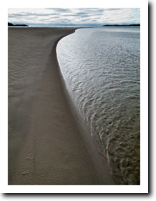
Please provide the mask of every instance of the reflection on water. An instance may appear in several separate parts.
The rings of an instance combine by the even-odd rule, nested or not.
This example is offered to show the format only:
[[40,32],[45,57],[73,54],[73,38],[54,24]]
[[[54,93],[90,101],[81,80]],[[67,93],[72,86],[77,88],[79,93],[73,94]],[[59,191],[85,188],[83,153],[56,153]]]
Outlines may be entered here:
[[140,184],[140,28],[136,27],[104,27],[102,28],[94,28],[78,29],[75,33],[64,38],[58,43],[57,50],[57,55],[61,70],[69,91],[86,124],[89,128],[94,139],[99,138],[103,148],[103,154],[107,156],[108,163],[113,175],[118,174],[122,176],[126,184]]

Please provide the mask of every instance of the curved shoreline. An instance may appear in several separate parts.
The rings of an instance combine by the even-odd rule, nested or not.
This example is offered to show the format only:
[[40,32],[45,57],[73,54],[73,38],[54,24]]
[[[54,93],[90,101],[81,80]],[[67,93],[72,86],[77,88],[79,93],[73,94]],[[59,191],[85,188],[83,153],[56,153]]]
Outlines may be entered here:
[[[84,119],[82,114],[78,107],[77,103],[76,105],[76,100],[74,100],[74,94],[72,91],[68,82],[68,79],[64,77],[60,67],[59,64],[59,57],[57,57],[57,44],[56,47],[56,55],[60,72],[61,79],[64,87],[65,94],[69,103],[69,106],[76,122],[79,128],[83,138],[87,145],[88,150],[92,159],[94,162],[95,167],[99,172],[99,176],[101,173],[101,178],[103,178],[102,171],[103,173],[103,171],[111,174],[114,181],[115,181],[116,185],[126,185],[126,184],[123,178],[118,169],[118,168],[114,162],[108,159],[107,152],[106,154],[106,149],[102,144],[100,137],[96,131],[95,133],[95,130],[90,131],[92,130],[89,127],[89,125],[85,124],[85,119]],[[58,43],[60,42],[62,38],[57,42]],[[91,133],[92,131],[92,135]]]
[[56,54],[56,45],[61,38],[73,32],[75,28],[61,28],[43,29],[36,28],[32,29],[12,29],[9,30],[9,91],[9,128],[9,141],[8,145],[9,151],[9,175],[8,182],[12,185],[23,185],[27,184],[34,185],[34,184],[41,185],[85,185],[105,184],[106,185],[115,184],[106,167],[105,171],[101,169],[100,161],[97,157],[96,152],[89,141],[81,134],[85,132],[79,125],[83,122],[77,123],[75,120],[76,112],[72,113],[69,100],[63,84],[61,80]]
[[[71,112],[79,129],[83,139],[87,147],[87,149],[94,164],[94,166],[98,174],[99,179],[105,183],[106,180],[110,180],[110,184],[115,184],[113,180],[113,183],[110,178],[111,177],[113,178],[110,172],[112,172],[111,171],[108,166],[106,156],[103,155],[103,151],[102,146],[98,138],[97,140],[98,135],[97,137],[93,136],[91,138],[91,134],[89,129],[85,123],[82,116],[81,115],[70,93],[72,93],[71,92],[64,78],[62,72],[61,74],[61,70],[57,56],[57,50],[56,53],[56,57],[60,75],[60,79],[61,79],[65,95],[68,103],[71,110]],[[58,43],[62,38],[57,42],[58,45]],[[57,49],[57,44],[56,47]]]

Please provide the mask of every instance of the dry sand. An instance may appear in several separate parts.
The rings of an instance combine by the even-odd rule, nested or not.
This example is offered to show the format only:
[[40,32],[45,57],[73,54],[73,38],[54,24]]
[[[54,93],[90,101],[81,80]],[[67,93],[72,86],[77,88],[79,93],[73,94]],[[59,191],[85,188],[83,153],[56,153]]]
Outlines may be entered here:
[[64,185],[68,184],[73,185],[86,185],[101,184],[109,185],[115,183],[104,160],[102,160],[96,149],[91,141],[84,137],[87,133],[76,122],[70,107],[69,101],[66,97],[56,57],[56,43],[61,37],[74,32],[75,28],[9,28],[8,31],[8,115],[8,184],[19,185],[28,184],[55,185],[59,184]]

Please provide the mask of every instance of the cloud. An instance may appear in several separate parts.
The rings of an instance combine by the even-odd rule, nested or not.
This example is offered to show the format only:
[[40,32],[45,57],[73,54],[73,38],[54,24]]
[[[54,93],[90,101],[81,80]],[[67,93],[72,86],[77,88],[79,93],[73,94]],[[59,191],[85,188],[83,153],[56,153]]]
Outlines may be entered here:
[[34,8],[29,9],[23,8],[25,9],[9,9],[8,12],[8,18],[9,22],[15,23],[19,23],[23,22],[29,24],[29,25],[34,24],[34,23],[39,25],[48,24],[84,24],[84,22],[88,24],[92,24],[96,22],[98,24],[102,24],[100,25],[111,23],[111,24],[136,23],[140,23],[140,9],[138,8],[110,8],[106,9],[98,8],[46,8],[32,9]]
[[51,10],[55,10],[55,12],[70,12],[70,9],[58,8],[47,8],[45,9]]

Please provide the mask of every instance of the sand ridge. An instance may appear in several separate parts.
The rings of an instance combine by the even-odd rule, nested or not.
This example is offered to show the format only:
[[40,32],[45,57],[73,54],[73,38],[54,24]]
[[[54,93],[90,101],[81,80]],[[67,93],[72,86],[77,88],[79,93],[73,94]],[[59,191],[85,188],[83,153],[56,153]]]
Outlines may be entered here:
[[66,35],[74,32],[76,28],[9,28],[8,35],[8,122],[8,158],[9,170],[8,184],[17,185],[29,184],[30,185],[38,184],[47,185],[55,185],[59,184],[66,185],[72,185],[115,184],[106,167],[99,175],[98,169],[95,164],[96,159],[93,160],[87,147],[88,147],[73,116],[69,103],[64,92],[64,88],[61,81],[56,56],[56,44],[59,39]]

